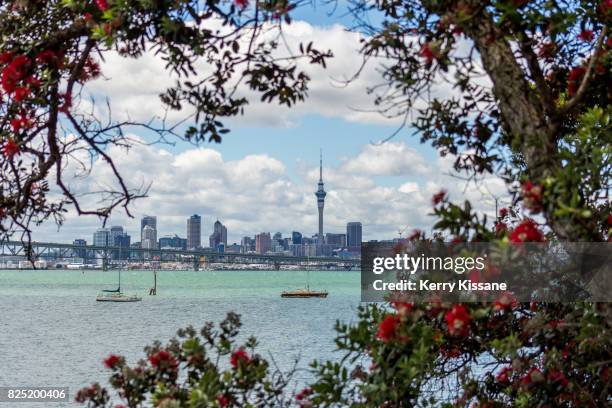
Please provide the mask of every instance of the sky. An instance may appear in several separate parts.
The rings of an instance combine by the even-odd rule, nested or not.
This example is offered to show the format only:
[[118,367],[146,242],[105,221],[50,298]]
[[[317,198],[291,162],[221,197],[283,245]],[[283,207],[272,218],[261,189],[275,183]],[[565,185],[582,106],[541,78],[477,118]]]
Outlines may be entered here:
[[[228,243],[240,242],[241,237],[263,232],[290,234],[294,230],[310,236],[317,231],[316,191],[318,178],[319,150],[323,150],[323,174],[327,196],[325,201],[324,232],[345,233],[347,222],[362,221],[364,240],[394,238],[415,228],[430,230],[434,220],[431,216],[431,196],[444,187],[455,200],[471,199],[481,211],[494,214],[494,196],[507,200],[506,188],[501,180],[490,176],[479,186],[467,183],[452,172],[452,158],[439,156],[430,146],[420,144],[410,124],[390,141],[383,143],[400,125],[399,119],[390,120],[373,111],[373,98],[365,90],[381,80],[376,65],[369,65],[349,86],[340,86],[342,80],[352,75],[361,62],[358,51],[360,35],[346,29],[353,23],[340,11],[330,18],[320,7],[317,11],[307,7],[298,10],[285,33],[289,46],[297,48],[298,43],[313,41],[323,49],[331,49],[334,54],[326,69],[303,66],[312,78],[308,100],[291,109],[270,105],[253,98],[244,115],[227,122],[231,130],[221,144],[202,144],[198,146],[179,141],[175,144],[146,145],[147,134],[137,131],[130,137],[141,142],[128,151],[112,146],[109,152],[131,187],[150,186],[148,196],[135,202],[130,208],[134,219],[119,210],[107,221],[107,226],[122,225],[135,241],[140,240],[139,219],[144,215],[157,215],[158,237],[177,234],[186,237],[186,219],[194,213],[202,216],[203,243],[207,243],[214,222],[218,219],[228,227]],[[103,77],[88,85],[87,91],[96,97],[108,96],[115,116],[146,121],[164,111],[157,95],[174,82],[159,59],[150,54],[133,61],[111,54],[102,65]],[[41,241],[70,242],[78,237],[90,242],[94,231],[102,225],[97,217],[78,217],[70,210],[61,229],[50,221],[34,230],[34,239]],[[98,160],[87,178],[75,177],[70,185],[82,194],[115,184],[110,169]],[[188,112],[172,112],[168,118],[171,122],[183,119]],[[453,92],[446,84],[437,90],[441,94]]]

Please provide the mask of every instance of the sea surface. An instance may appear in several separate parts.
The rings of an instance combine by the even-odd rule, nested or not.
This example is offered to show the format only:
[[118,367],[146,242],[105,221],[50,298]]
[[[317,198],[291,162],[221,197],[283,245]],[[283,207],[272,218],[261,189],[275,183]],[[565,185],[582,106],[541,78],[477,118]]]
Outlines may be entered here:
[[[143,301],[132,303],[95,302],[96,294],[102,289],[116,289],[117,271],[38,270],[34,271],[0,270],[0,386],[69,387],[70,401],[78,389],[93,382],[105,384],[109,373],[102,365],[102,360],[110,353],[123,354],[131,364],[144,357],[143,347],[155,340],[165,343],[182,327],[189,325],[199,328],[207,321],[220,322],[229,310],[240,313],[243,323],[241,339],[254,335],[260,341],[259,352],[265,358],[272,356],[281,370],[290,370],[298,358],[298,368],[306,369],[311,360],[339,359],[341,355],[335,351],[334,325],[337,319],[347,322],[355,321],[360,297],[358,271],[310,271],[310,288],[330,291],[327,299],[285,299],[280,297],[281,291],[305,287],[308,273],[301,271],[159,271],[157,278],[157,296],[149,296],[148,292],[153,283],[152,271],[122,271],[121,276],[123,293],[142,295]],[[24,403],[14,404],[19,408],[81,406],[74,403]],[[307,369],[296,373],[296,382],[306,382],[311,378]],[[0,408],[9,407],[10,403],[0,403]]]

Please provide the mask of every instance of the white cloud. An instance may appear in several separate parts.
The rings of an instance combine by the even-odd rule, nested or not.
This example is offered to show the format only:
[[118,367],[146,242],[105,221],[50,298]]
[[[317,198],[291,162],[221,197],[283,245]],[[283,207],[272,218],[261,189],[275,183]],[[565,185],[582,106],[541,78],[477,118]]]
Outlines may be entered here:
[[408,147],[405,143],[391,142],[376,145],[372,144],[366,146],[358,156],[345,162],[342,166],[342,170],[349,173],[358,173],[374,176],[407,176],[426,173],[428,169],[424,159],[415,149]]

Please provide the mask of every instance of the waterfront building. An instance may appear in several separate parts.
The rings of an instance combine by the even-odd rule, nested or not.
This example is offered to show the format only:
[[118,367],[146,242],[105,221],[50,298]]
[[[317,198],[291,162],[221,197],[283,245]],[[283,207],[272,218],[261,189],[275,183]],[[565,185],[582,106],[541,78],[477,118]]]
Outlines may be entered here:
[[344,234],[332,233],[327,233],[325,237],[325,240],[326,244],[336,249],[337,248],[341,248],[346,247],[346,235]]
[[110,242],[110,231],[106,228],[101,228],[94,232],[93,237],[93,245],[96,246],[102,247],[109,246]]
[[167,236],[159,238],[158,244],[160,249],[174,249],[185,250],[189,248],[188,239],[182,238],[177,235],[172,236]]
[[145,225],[142,230],[142,234],[141,247],[147,249],[156,249],[156,232],[154,228],[150,225]]
[[[154,246],[148,249],[154,249],[157,242],[157,216],[151,216],[145,215],[141,220],[141,225],[140,229],[141,233],[141,244],[144,244],[144,228],[147,226],[151,227],[152,233],[149,229],[148,233],[153,235],[151,239]],[[144,248],[146,246],[141,246]]]
[[251,237],[246,236],[241,239],[241,246],[240,251],[241,253],[245,253],[254,252],[256,249],[255,243],[255,239]]
[[209,244],[210,248],[217,249],[222,242],[226,247],[227,243],[227,229],[218,219],[214,224],[213,228],[213,232],[209,238]]
[[201,218],[198,214],[193,214],[187,221],[187,249],[191,250],[196,249],[201,247]]
[[320,156],[320,178],[318,184],[318,190],[314,193],[317,198],[318,216],[318,244],[320,245],[324,244],[323,239],[324,239],[323,230],[323,218],[324,204],[326,193],[324,189],[324,185],[322,175],[322,150]]
[[[86,252],[87,252],[85,248],[74,249],[74,253],[76,257],[85,259],[86,257]],[[84,247],[87,245],[87,241],[84,239],[76,239],[72,242],[74,246]]]
[[280,232],[276,232],[275,234],[274,232],[273,239],[277,241],[283,240],[282,239],[282,233]]
[[117,246],[116,239],[124,234],[124,231],[122,226],[112,226],[110,229],[110,236],[109,245],[113,246]]
[[264,254],[272,250],[272,242],[269,231],[264,233],[260,233],[255,236],[256,246],[256,252],[260,254]]
[[347,246],[349,249],[349,251],[356,252],[361,252],[362,232],[362,226],[361,222],[348,222],[347,225],[347,234],[346,232],[347,240]]
[[302,244],[302,235],[300,232],[294,231],[292,233],[292,244],[296,245],[301,244]]

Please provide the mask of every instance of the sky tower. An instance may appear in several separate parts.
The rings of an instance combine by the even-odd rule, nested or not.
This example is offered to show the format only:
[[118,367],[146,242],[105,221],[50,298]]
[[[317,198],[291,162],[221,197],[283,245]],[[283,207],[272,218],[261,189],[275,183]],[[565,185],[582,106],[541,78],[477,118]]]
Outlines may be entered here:
[[317,199],[318,213],[319,217],[318,221],[318,244],[320,245],[324,244],[323,229],[323,218],[324,202],[326,194],[322,177],[322,149],[320,155],[320,178],[318,184],[318,189],[315,193]]

